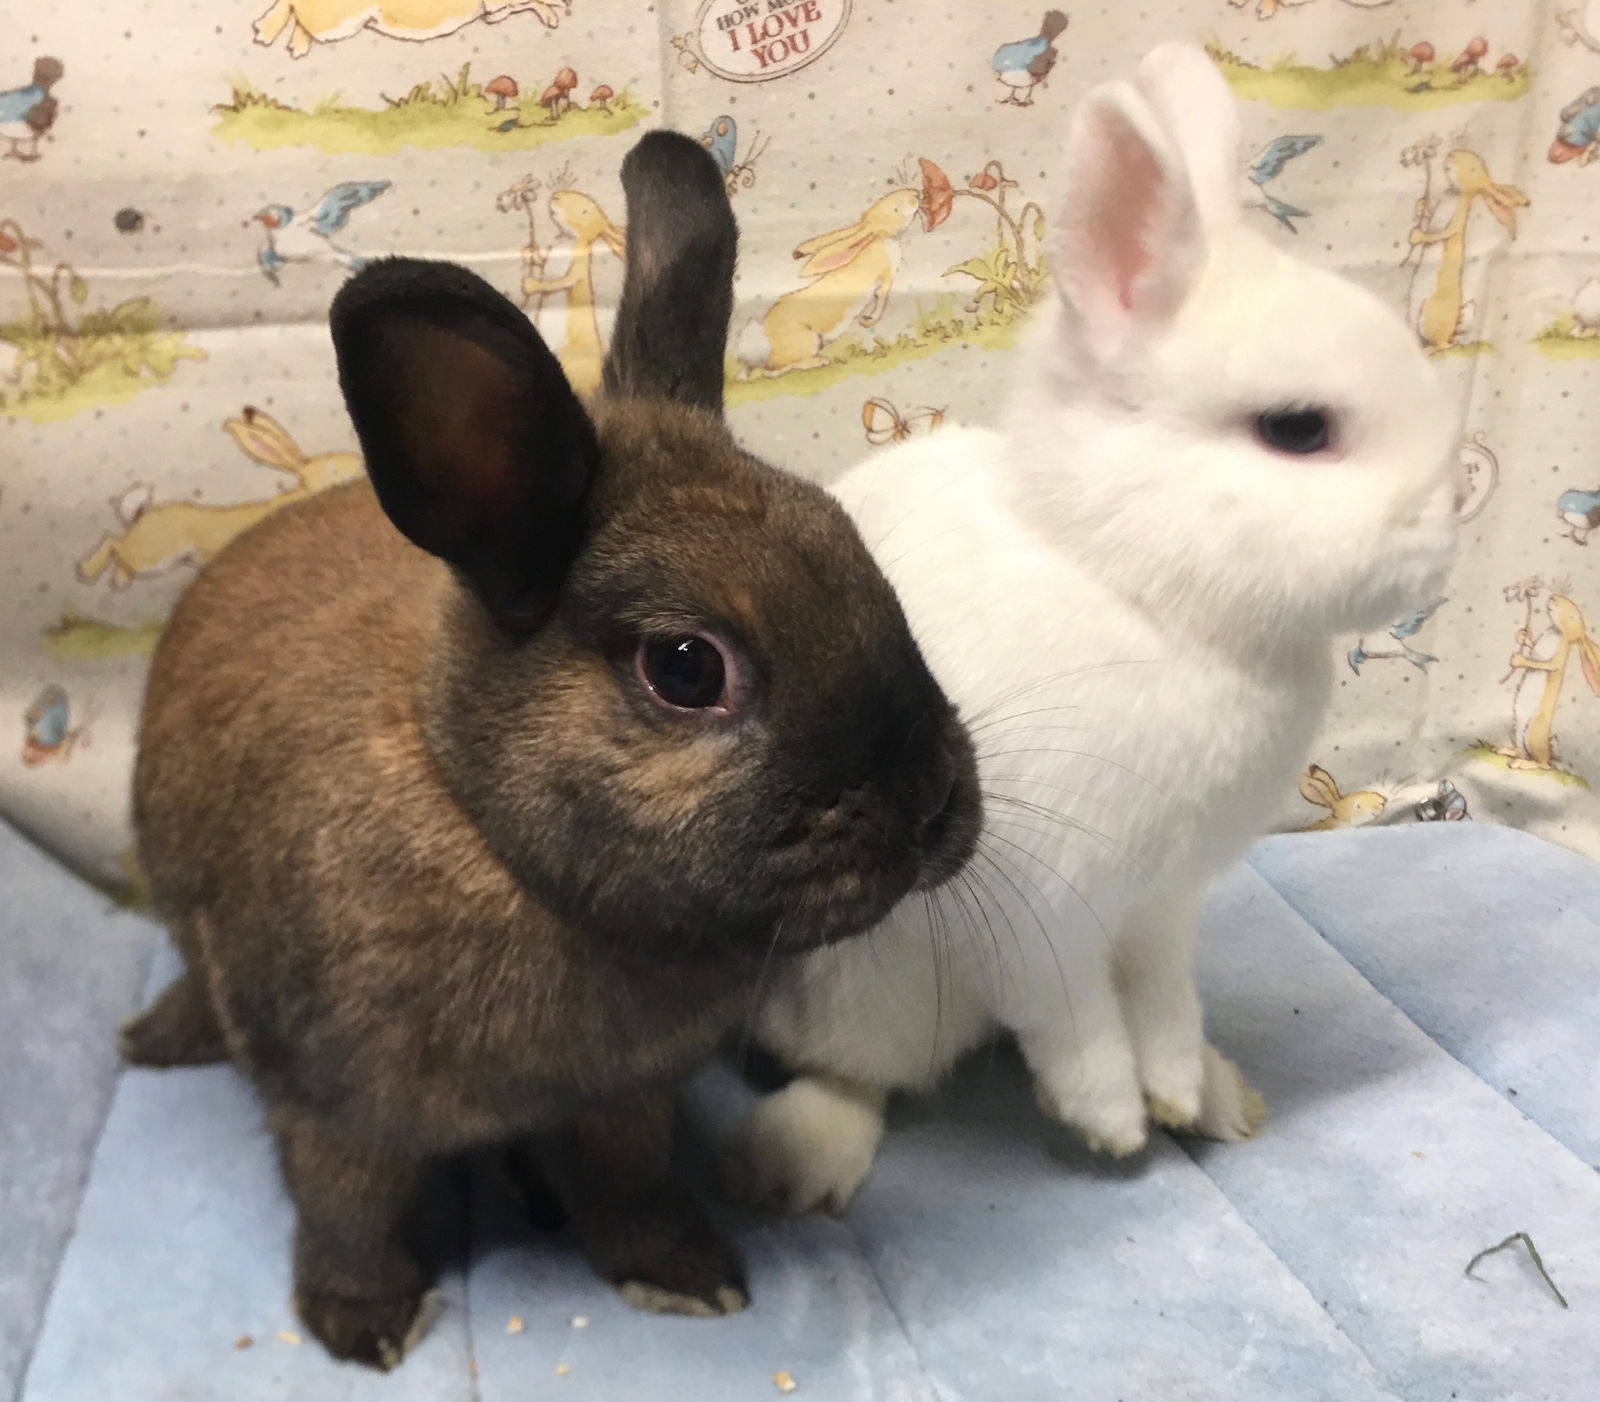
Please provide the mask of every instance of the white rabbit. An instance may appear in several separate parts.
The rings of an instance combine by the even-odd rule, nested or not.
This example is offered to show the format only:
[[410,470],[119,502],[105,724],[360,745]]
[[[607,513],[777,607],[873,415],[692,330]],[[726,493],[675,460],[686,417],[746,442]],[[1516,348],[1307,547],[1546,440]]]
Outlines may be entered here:
[[1236,107],[1220,75],[1198,47],[1172,43],[1147,56],[1136,79],[1095,88],[1075,115],[1066,144],[1066,188],[1051,255],[1060,285],[1013,362],[1018,391],[1000,430],[948,428],[870,457],[835,488],[889,575],[934,672],[973,727],[986,799],[985,832],[961,901],[905,902],[869,937],[810,955],[765,1004],[757,1033],[802,1076],[758,1105],[727,1146],[725,1176],[735,1197],[787,1210],[842,1207],[870,1170],[890,1090],[931,1086],[960,1053],[1003,1030],[1015,1035],[1045,1110],[1114,1155],[1138,1151],[1152,1121],[1226,1140],[1250,1137],[1265,1117],[1261,1099],[1204,1037],[1190,954],[1195,909],[1207,883],[1263,832],[1303,766],[1330,689],[1334,634],[1383,624],[1440,590],[1457,538],[1456,414],[1410,331],[1390,309],[1342,278],[1299,262],[1242,224],[1233,195]]

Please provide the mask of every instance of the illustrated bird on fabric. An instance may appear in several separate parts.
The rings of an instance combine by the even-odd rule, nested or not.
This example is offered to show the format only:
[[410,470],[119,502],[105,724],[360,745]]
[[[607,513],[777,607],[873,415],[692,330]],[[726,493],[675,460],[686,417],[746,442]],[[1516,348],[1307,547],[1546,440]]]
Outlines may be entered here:
[[1353,671],[1359,675],[1362,664],[1368,661],[1403,658],[1422,671],[1439,658],[1411,647],[1407,640],[1415,636],[1447,599],[1439,598],[1429,604],[1406,613],[1390,627],[1389,636],[1399,643],[1399,651],[1369,651],[1364,648],[1364,638],[1347,654],[1347,660]]
[[1060,11],[1052,10],[1046,13],[1042,21],[1039,34],[1030,38],[1001,45],[994,53],[992,64],[997,78],[1010,89],[1003,102],[1023,106],[1032,105],[1032,88],[1047,79],[1058,57],[1053,41],[1068,27],[1068,17]]
[[1575,160],[1580,165],[1589,165],[1600,152],[1600,87],[1590,87],[1560,112],[1560,127],[1547,153],[1550,163],[1562,164]]
[[1556,505],[1557,515],[1568,525],[1568,537],[1580,545],[1587,545],[1590,532],[1600,526],[1600,490],[1592,491],[1574,489],[1565,491],[1559,497]]
[[23,161],[39,160],[39,140],[53,126],[59,105],[50,90],[63,77],[64,67],[60,60],[43,55],[35,60],[31,84],[0,93],[0,136],[8,145],[2,156]]
[[392,186],[389,180],[343,182],[329,189],[313,212],[298,216],[290,206],[270,203],[250,218],[262,224],[266,232],[266,242],[257,255],[258,264],[269,281],[278,286],[280,270],[290,262],[310,262],[330,259],[344,263],[352,272],[364,267],[369,260],[334,242],[333,235],[345,229],[354,210],[372,201]]
[[1310,217],[1308,212],[1287,203],[1267,191],[1265,187],[1279,177],[1288,163],[1321,143],[1323,139],[1320,134],[1282,135],[1268,144],[1255,158],[1246,171],[1247,177],[1260,191],[1263,208],[1292,233],[1299,233],[1293,219]]

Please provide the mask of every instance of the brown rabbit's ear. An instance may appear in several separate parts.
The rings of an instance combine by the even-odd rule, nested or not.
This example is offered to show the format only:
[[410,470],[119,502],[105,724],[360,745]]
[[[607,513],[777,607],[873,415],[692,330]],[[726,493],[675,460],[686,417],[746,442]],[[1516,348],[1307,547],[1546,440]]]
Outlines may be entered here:
[[732,286],[738,234],[722,175],[711,155],[694,140],[673,131],[647,133],[623,160],[620,176],[627,202],[624,286],[604,372],[604,387],[613,394],[668,399],[720,413],[722,409],[727,335],[732,309]]
[[329,319],[343,392],[380,504],[395,526],[418,546],[450,563],[503,623],[518,628],[537,626],[546,615],[580,542],[583,501],[599,454],[594,428],[555,358],[523,313],[476,275],[452,264],[396,258],[373,263],[346,283],[334,300]]

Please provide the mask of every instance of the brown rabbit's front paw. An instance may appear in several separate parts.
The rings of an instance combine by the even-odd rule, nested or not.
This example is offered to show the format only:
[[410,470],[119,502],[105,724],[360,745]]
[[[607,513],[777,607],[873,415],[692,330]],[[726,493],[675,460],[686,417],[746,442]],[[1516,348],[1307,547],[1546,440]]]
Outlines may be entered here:
[[714,1317],[740,1312],[750,1303],[743,1265],[734,1246],[713,1226],[696,1203],[686,1197],[665,1199],[605,1224],[604,1230],[589,1235],[589,1254],[598,1272],[615,1284],[629,1305],[649,1312]]
[[423,1336],[438,1313],[440,1298],[437,1291],[416,1291],[389,1298],[354,1298],[316,1290],[301,1290],[296,1298],[297,1311],[304,1324],[335,1358],[356,1362],[384,1371],[392,1371]]

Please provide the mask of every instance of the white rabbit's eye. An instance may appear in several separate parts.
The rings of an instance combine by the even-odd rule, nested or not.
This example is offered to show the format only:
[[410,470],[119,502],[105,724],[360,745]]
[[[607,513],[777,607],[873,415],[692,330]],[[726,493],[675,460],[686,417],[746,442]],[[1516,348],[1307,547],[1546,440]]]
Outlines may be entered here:
[[728,709],[730,666],[720,645],[701,634],[680,634],[672,636],[641,639],[636,656],[636,669],[641,680],[654,698],[665,706],[680,710]]
[[1321,451],[1329,446],[1332,436],[1330,418],[1324,410],[1312,408],[1273,409],[1258,415],[1255,424],[1256,434],[1265,445],[1279,452],[1297,455],[1307,455]]

